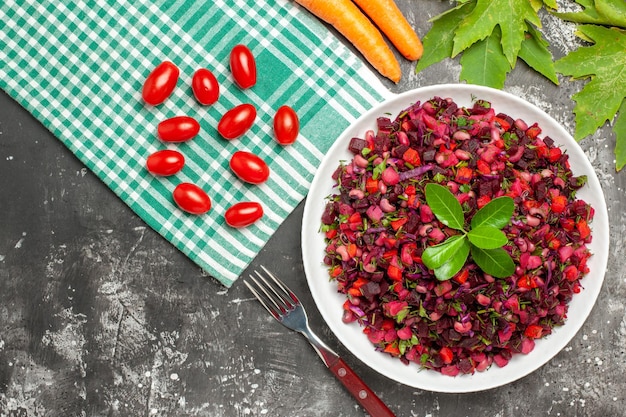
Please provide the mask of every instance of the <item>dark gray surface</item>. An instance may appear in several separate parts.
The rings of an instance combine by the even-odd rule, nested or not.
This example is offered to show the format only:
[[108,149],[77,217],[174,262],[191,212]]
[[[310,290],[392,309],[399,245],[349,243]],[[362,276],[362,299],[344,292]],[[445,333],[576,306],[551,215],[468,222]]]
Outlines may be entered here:
[[[0,95],[0,338],[0,416],[364,416],[360,408],[321,363],[306,341],[276,324],[252,298],[240,280],[228,290],[207,275],[146,225],[26,111],[4,94]],[[268,265],[298,293],[309,310],[312,324],[399,416],[439,417],[458,416],[626,416],[626,327],[625,304],[626,172],[615,173],[612,150],[616,139],[607,126],[582,143],[600,179],[608,203],[611,226],[609,268],[598,303],[584,326],[564,351],[535,372],[517,382],[485,392],[459,395],[426,392],[397,384],[365,367],[339,344],[318,315],[305,282],[300,249],[301,203],[250,266]],[[504,89],[537,104],[573,133],[572,94],[583,84],[566,82],[557,88],[519,63]],[[458,61],[449,60],[415,76],[412,63],[403,62],[404,77],[400,85],[388,85],[395,93],[420,86],[458,81]],[[451,5],[447,2],[398,1],[423,36],[429,18]],[[546,18],[545,24],[557,58],[578,45],[570,28]]]

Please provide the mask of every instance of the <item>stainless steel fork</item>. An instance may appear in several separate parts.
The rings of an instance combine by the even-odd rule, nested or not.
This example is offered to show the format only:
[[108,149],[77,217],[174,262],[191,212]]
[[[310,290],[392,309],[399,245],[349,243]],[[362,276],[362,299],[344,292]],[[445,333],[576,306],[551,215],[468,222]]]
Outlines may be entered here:
[[288,328],[304,335],[309,342],[317,352],[325,364],[365,410],[373,417],[395,417],[395,415],[338,355],[315,335],[309,326],[306,311],[295,294],[282,282],[263,266],[260,266],[264,273],[254,270],[256,276],[250,275],[251,282],[244,280],[245,284],[258,300],[275,319]]

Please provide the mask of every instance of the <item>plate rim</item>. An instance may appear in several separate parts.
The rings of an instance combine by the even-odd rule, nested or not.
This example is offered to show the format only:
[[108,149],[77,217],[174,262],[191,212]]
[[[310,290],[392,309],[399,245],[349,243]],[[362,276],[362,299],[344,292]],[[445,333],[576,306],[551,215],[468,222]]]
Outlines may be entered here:
[[[608,212],[601,185],[593,167],[580,146],[566,129],[546,112],[533,104],[506,91],[470,84],[437,84],[409,90],[391,97],[375,105],[356,119],[339,135],[323,158],[314,176],[305,202],[301,230],[302,256],[307,283],[320,314],[340,343],[358,359],[370,368],[390,379],[408,386],[434,392],[457,393],[477,392],[502,386],[520,379],[540,368],[552,359],[573,339],[587,319],[596,302],[604,281],[608,260],[609,238]],[[467,106],[471,97],[491,101],[495,109],[510,106],[521,106],[520,111],[513,114],[531,124],[537,121],[544,132],[543,136],[551,136],[556,143],[566,147],[575,175],[587,174],[588,182],[577,194],[579,198],[592,201],[595,215],[591,226],[594,238],[589,246],[594,249],[589,262],[591,272],[582,280],[583,292],[592,302],[584,303],[581,296],[574,296],[570,304],[579,309],[574,316],[570,315],[564,325],[554,328],[552,334],[536,342],[535,350],[527,355],[515,355],[506,367],[500,368],[495,365],[483,372],[453,377],[443,375],[435,371],[422,369],[416,364],[404,365],[398,359],[389,357],[377,351],[362,332],[358,324],[344,324],[341,320],[341,310],[330,311],[328,305],[331,299],[345,301],[345,296],[336,292],[334,284],[330,282],[322,260],[323,252],[318,252],[321,256],[316,260],[312,258],[312,251],[319,249],[319,238],[324,239],[319,231],[320,221],[311,221],[321,216],[320,206],[333,188],[328,186],[331,172],[326,169],[331,162],[333,172],[340,160],[335,157],[348,155],[346,139],[353,136],[362,136],[367,127],[375,129],[375,118],[388,112],[393,119],[402,110],[418,100],[426,100],[435,96],[453,98],[455,102]],[[364,342],[355,348],[355,328]],[[326,279],[322,285],[317,278],[321,269]],[[322,199],[318,199],[320,190],[328,191]],[[587,287],[589,276],[598,278]],[[545,353],[539,360],[534,361],[536,353]],[[606,235],[608,239],[598,239],[598,235]],[[316,247],[313,236],[317,236],[318,242]],[[413,377],[406,371],[412,368]],[[539,119],[530,120],[530,115]],[[392,373],[401,370],[405,372]]]

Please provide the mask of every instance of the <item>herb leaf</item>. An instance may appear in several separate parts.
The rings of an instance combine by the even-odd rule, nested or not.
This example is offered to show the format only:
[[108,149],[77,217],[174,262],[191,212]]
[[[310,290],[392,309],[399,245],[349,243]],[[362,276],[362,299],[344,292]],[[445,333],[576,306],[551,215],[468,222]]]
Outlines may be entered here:
[[542,36],[541,32],[531,25],[527,25],[526,37],[523,42],[518,56],[532,68],[554,83],[555,85],[559,85],[559,81],[554,66],[551,53],[548,48],[549,44]]
[[553,14],[561,19],[581,24],[592,24],[621,27],[626,29],[626,3],[612,0],[576,0],[576,2],[583,7],[583,10],[578,12],[554,12]]
[[500,248],[508,242],[506,235],[496,227],[488,225],[483,225],[472,229],[468,232],[467,236],[470,242],[475,246],[482,249],[491,249]]
[[[617,29],[593,25],[583,25],[578,28],[577,35],[592,42],[593,46],[581,47],[555,62],[556,70],[562,74],[581,79],[587,78],[591,79],[580,91],[572,96],[576,104],[574,111],[576,118],[575,139],[580,140],[592,134],[606,122],[615,118],[620,107],[626,98],[626,41],[626,32]],[[621,139],[622,147],[626,132],[621,123],[613,127],[616,134]],[[622,169],[623,165],[616,164],[616,170]]]
[[606,24],[608,23],[600,16],[595,8],[594,0],[574,0],[583,7],[583,11],[573,12],[554,12],[553,14],[561,19],[577,23],[588,24]]
[[482,270],[488,274],[498,278],[505,278],[513,274],[515,270],[515,265],[511,257],[503,248],[489,249],[481,249],[472,245],[471,250],[472,257],[474,261]]
[[468,233],[464,228],[464,215],[461,205],[448,188],[434,183],[429,183],[424,188],[426,201],[439,221],[452,228],[462,231],[462,234],[452,236],[442,243],[426,248],[422,255],[422,261],[426,267],[434,271],[436,279],[444,281],[451,278],[462,269],[471,250],[471,252],[477,265],[485,272],[496,277],[505,277],[511,275],[515,269],[513,261],[507,252],[501,247],[509,241],[506,235],[500,230],[510,222],[514,209],[513,199],[507,196],[496,198],[487,204],[475,214],[471,221],[471,229]]
[[600,16],[606,19],[610,25],[619,27],[626,28],[626,2],[622,2],[611,0],[595,0],[595,6]]
[[492,200],[484,206],[472,217],[471,224],[472,229],[482,226],[492,226],[496,228],[501,229],[509,224],[514,210],[514,203],[513,199],[507,196],[499,197]]
[[504,87],[506,76],[512,68],[507,59],[503,53],[501,43],[501,32],[498,25],[488,37],[473,44],[465,50],[460,61],[462,69],[459,78],[472,84],[477,84],[499,89]]
[[381,162],[373,168],[372,175],[372,179],[376,180],[380,178],[382,174],[386,167],[386,160],[384,160]]
[[464,237],[459,241],[463,243],[453,256],[446,262],[438,268],[434,269],[435,276],[438,280],[442,281],[447,280],[451,278],[459,272],[465,264],[470,251],[470,244],[467,239]]
[[422,253],[422,261],[428,268],[434,270],[440,267],[455,255],[459,251],[461,247],[467,244],[464,235],[456,235],[437,245],[429,247]]
[[453,229],[460,230],[464,230],[464,217],[462,207],[454,195],[449,191],[447,187],[432,183],[428,183],[425,188],[425,195],[427,203],[437,218],[445,225]]
[[492,0],[476,0],[476,5],[468,17],[460,23],[455,33],[454,46],[452,56],[455,56],[469,47],[476,42],[484,39],[491,35],[496,26],[500,26],[502,33],[501,45],[503,53],[509,63],[510,67],[514,67],[522,43],[527,21],[541,28],[541,22],[536,12],[528,1]]
[[423,39],[424,52],[416,67],[416,73],[451,56],[454,44],[454,33],[460,22],[471,12],[472,7],[468,7],[469,3],[463,3],[431,19],[432,26]]

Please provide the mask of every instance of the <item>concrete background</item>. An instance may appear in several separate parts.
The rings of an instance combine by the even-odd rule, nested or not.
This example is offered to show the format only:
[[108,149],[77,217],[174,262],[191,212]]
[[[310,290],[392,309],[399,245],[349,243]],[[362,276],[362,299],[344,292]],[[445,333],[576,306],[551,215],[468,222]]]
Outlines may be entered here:
[[[364,412],[323,365],[304,339],[279,326],[264,312],[239,280],[229,290],[207,275],[146,225],[25,110],[2,92],[0,102],[0,417],[63,416],[364,416]],[[581,144],[600,178],[609,209],[611,227],[609,265],[600,297],[586,324],[564,350],[536,372],[510,385],[483,392],[458,395],[421,391],[392,382],[364,366],[338,343],[317,313],[305,282],[300,249],[301,204],[289,217],[249,268],[268,265],[298,293],[310,312],[313,328],[344,358],[398,416],[439,417],[579,416],[591,417],[626,416],[626,248],[626,172],[615,173],[613,150],[616,138],[607,125]],[[520,63],[509,76],[504,89],[538,105],[573,133],[574,124],[572,95],[584,84],[563,80],[558,88]],[[387,84],[394,93],[435,83],[458,82],[459,59],[443,62],[415,75],[413,63],[402,61],[404,77],[398,85]],[[422,37],[430,26],[428,19],[452,6],[448,1],[397,1]],[[542,19],[556,59],[579,46],[571,26],[542,15]]]

